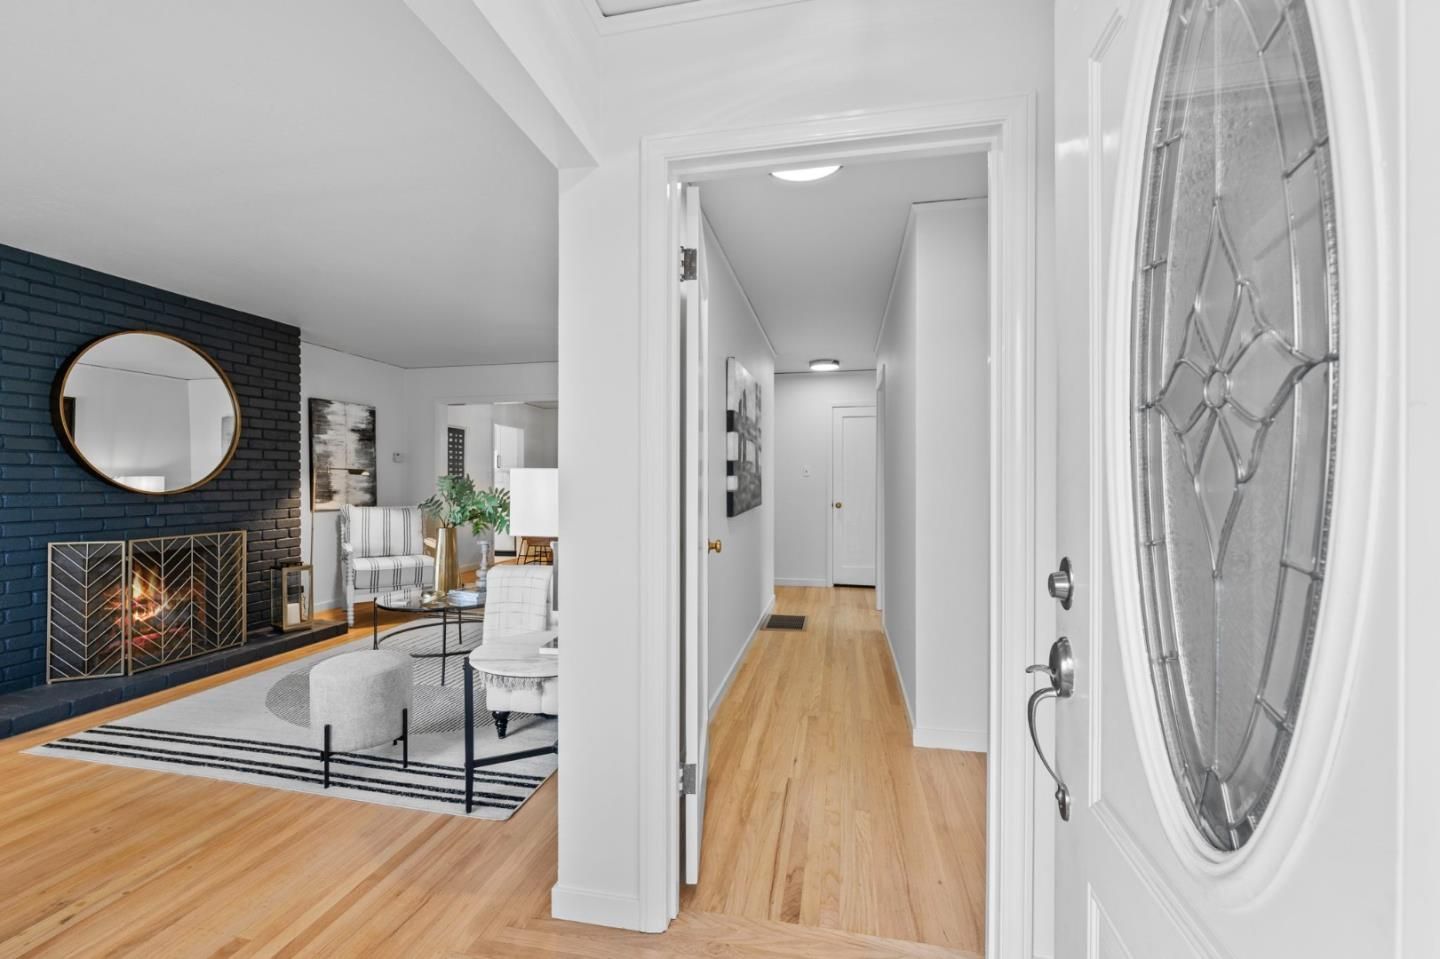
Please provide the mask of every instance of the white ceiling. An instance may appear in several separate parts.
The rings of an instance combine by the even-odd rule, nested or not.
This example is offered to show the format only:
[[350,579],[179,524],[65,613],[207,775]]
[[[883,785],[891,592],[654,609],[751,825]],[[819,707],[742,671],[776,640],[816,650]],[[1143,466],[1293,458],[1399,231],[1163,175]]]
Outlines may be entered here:
[[242,3],[175,3],[170,0],[129,0],[123,3],[0,3],[0,241],[299,326],[308,341],[408,367],[554,360],[557,352],[557,176],[554,168],[404,4],[390,0],[248,0]]
[[812,183],[787,183],[763,173],[702,183],[700,204],[777,352],[776,371],[804,370],[811,358],[838,357],[846,370],[874,368],[875,348],[912,203],[985,196],[987,177],[985,153],[847,165],[837,175]]

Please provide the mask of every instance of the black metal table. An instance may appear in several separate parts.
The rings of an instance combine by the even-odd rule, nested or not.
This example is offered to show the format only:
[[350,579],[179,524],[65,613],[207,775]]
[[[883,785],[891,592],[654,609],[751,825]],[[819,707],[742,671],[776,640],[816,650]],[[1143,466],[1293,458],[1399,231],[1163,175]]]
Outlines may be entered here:
[[[473,804],[474,774],[477,769],[550,754],[559,754],[558,741],[547,745],[475,759],[474,753],[474,677],[477,670],[472,664],[468,654],[463,666],[464,678],[465,755],[464,765],[465,773],[465,810],[467,815],[471,812]],[[558,655],[558,641],[552,641],[556,649]]]
[[[463,627],[467,624],[484,623],[484,605],[458,602],[446,596],[435,596],[417,588],[397,591],[377,597],[373,606],[372,631],[372,648],[380,649],[379,614],[381,610],[418,615],[428,620],[441,619],[441,643],[439,652],[412,652],[411,657],[419,659],[438,658],[441,662],[441,686],[446,684],[448,659],[469,654],[471,648],[463,648]],[[402,634],[431,627],[432,622],[422,622],[389,631],[384,638],[388,640]],[[449,636],[452,619],[455,627],[457,646],[454,650],[449,647]]]

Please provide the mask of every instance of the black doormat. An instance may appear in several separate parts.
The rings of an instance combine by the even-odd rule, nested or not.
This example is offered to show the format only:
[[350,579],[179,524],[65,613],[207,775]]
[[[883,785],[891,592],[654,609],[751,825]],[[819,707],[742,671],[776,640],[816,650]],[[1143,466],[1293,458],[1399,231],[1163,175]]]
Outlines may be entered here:
[[764,628],[768,630],[794,630],[799,631],[805,629],[806,617],[801,615],[772,614],[768,619]]

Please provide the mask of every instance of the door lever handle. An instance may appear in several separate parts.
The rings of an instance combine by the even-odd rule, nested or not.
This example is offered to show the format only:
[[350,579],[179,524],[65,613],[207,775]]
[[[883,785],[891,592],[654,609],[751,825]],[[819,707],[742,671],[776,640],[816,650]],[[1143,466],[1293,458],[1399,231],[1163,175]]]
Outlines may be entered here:
[[1056,784],[1055,798],[1062,821],[1069,821],[1071,809],[1071,796],[1068,788],[1046,756],[1039,740],[1036,724],[1036,712],[1041,702],[1048,698],[1068,698],[1074,691],[1074,662],[1071,647],[1067,637],[1061,637],[1052,645],[1048,664],[1038,664],[1027,667],[1026,673],[1045,673],[1050,680],[1050,686],[1035,690],[1029,698],[1027,706],[1027,721],[1032,743],[1042,764]]

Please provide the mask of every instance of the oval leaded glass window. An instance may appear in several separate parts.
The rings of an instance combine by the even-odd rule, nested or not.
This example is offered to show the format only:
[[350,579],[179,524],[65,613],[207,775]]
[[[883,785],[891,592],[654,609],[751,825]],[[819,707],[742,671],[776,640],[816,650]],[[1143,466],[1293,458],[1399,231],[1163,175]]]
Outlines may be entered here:
[[1252,835],[1265,810],[1287,755],[1310,656],[1324,572],[1335,454],[1338,342],[1336,231],[1327,122],[1307,8],[1304,0],[1173,0],[1151,112],[1141,212],[1135,303],[1132,454],[1146,639],[1167,747],[1183,801],[1206,840],[1222,850],[1239,849]]

